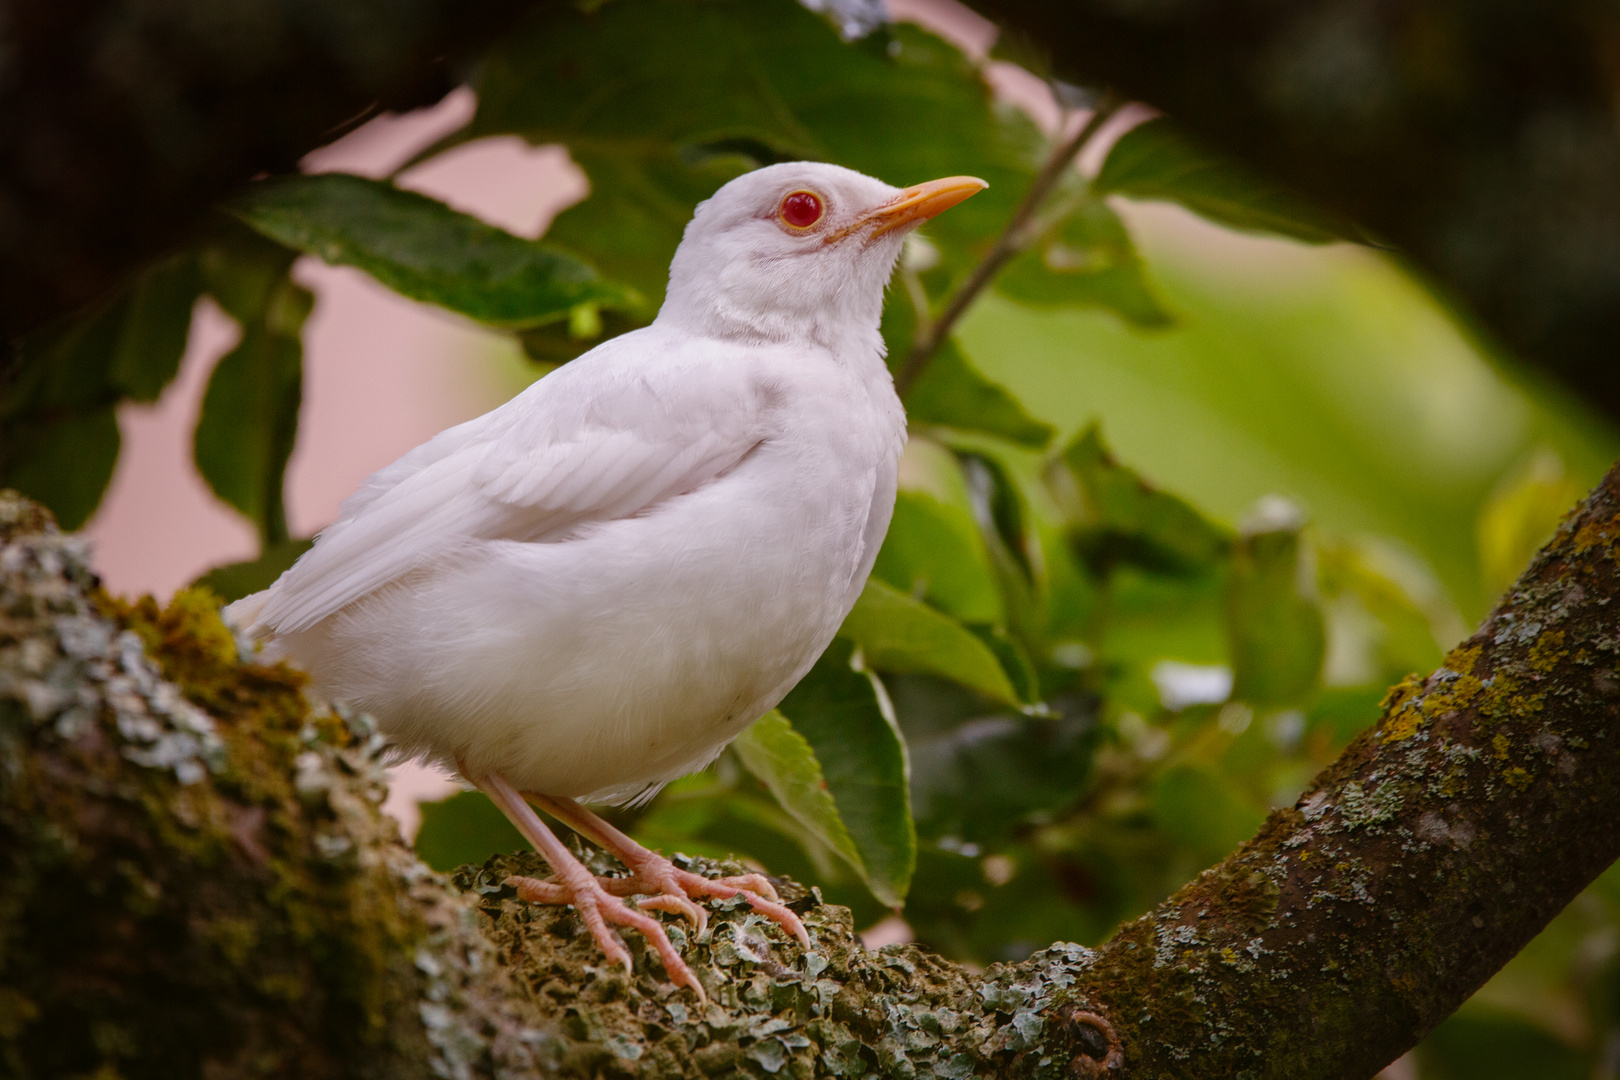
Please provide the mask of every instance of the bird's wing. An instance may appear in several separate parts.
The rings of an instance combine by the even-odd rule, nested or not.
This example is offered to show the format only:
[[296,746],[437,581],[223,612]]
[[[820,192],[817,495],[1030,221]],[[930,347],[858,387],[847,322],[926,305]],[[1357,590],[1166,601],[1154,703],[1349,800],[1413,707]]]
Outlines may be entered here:
[[257,629],[289,634],[310,627],[353,601],[471,540],[563,541],[581,526],[645,513],[664,500],[703,485],[736,465],[763,438],[763,401],[745,382],[694,365],[631,373],[621,365],[574,372],[570,364],[492,414],[446,432],[375,475],[344,506],[344,515],[276,585],[253,621]]

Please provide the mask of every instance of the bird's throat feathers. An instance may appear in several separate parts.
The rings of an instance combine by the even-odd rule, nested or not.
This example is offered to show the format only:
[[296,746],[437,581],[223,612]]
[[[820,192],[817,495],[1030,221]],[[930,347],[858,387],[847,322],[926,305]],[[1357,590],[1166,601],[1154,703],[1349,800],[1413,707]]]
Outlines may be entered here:
[[899,243],[880,240],[868,246],[882,250],[829,251],[790,256],[727,251],[720,245],[683,243],[672,264],[668,294],[658,318],[690,333],[746,343],[813,344],[849,360],[883,359],[883,343],[879,329],[886,286],[899,253]]

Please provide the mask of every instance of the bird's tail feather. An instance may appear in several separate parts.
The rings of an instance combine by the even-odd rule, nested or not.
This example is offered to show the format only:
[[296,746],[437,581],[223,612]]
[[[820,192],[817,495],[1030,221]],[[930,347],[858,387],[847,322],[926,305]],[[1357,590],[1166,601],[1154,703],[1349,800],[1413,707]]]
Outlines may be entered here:
[[264,630],[259,623],[260,616],[269,599],[271,590],[266,589],[238,600],[222,609],[222,615],[227,622],[250,637],[260,637]]

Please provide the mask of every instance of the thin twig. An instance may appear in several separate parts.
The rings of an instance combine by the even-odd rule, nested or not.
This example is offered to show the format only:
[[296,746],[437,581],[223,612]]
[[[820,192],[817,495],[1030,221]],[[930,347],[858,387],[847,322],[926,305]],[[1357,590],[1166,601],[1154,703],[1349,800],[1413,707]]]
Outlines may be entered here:
[[1065,171],[1102,127],[1124,103],[1109,91],[1074,136],[1054,150],[1034,179],[1030,188],[991,249],[949,301],[936,321],[924,331],[920,325],[913,347],[895,378],[896,388],[903,395],[920,375],[956,323],[1005,264],[1027,246],[1031,238],[1025,234],[1032,219],[1061,179]]

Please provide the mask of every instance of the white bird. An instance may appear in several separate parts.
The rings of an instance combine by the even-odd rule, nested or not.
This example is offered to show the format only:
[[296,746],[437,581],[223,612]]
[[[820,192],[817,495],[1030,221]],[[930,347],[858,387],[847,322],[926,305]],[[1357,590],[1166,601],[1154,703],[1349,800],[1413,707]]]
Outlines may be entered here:
[[[554,869],[551,880],[512,879],[526,900],[573,905],[605,953],[631,968],[631,955],[607,924],[635,927],[655,945],[672,980],[704,992],[657,922],[619,898],[643,894],[640,907],[679,912],[705,928],[701,897],[739,894],[809,945],[804,928],[761,876],[707,880],[640,846],[574,801],[632,803],[712,761],[729,741],[780,701],[827,647],[863,587],[891,518],[906,425],[878,332],[884,292],[907,231],[987,185],[965,176],[900,189],[836,165],[787,162],[735,178],[698,207],[672,262],[666,299],[653,324],[603,343],[486,415],[446,431],[369,477],[310,551],[268,589],[237,602],[226,613],[275,656],[299,662],[325,694],[372,713],[402,754],[451,766],[489,795]],[[597,879],[557,840],[526,799],[621,857],[632,876]]]

